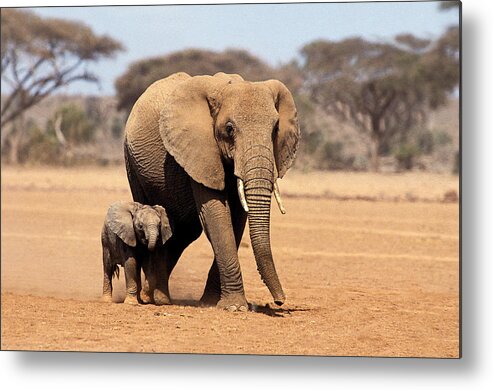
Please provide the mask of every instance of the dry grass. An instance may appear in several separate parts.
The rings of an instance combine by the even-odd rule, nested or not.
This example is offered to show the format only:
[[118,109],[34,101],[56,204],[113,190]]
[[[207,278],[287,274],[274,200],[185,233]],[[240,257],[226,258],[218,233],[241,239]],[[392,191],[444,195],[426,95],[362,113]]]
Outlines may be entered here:
[[459,192],[458,176],[421,172],[399,173],[339,172],[313,172],[304,174],[297,172],[292,172],[282,182],[283,193],[299,196],[307,195],[324,196],[331,198],[374,198],[378,200],[416,200],[439,201],[443,200],[445,194],[450,191]]
[[[411,200],[442,201],[446,193],[452,191],[459,192],[459,181],[458,176],[423,172],[414,172],[397,174],[391,173],[384,173],[380,174],[365,172],[316,172],[302,173],[298,171],[291,171],[279,182],[283,196],[323,197],[337,199],[359,199],[370,198],[374,200]],[[40,190],[87,190],[98,189],[112,191],[128,192],[128,186],[124,166],[101,168],[97,167],[75,168],[54,168],[50,167],[26,168],[3,167],[2,172],[2,189],[10,188]]]

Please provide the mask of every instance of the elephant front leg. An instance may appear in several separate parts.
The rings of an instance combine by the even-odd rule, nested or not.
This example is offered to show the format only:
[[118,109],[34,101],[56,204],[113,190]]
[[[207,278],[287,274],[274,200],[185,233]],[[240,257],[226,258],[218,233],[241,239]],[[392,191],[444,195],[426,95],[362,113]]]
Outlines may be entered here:
[[138,296],[140,292],[141,287],[140,274],[140,265],[138,265],[137,259],[133,256],[127,258],[125,262],[124,267],[126,286],[126,296],[123,303],[132,304],[138,304]]
[[168,283],[169,279],[166,263],[163,257],[153,260],[151,256],[151,261],[153,265],[154,273],[156,277],[155,281],[155,285],[153,289],[153,300],[156,305],[167,305],[171,304],[169,292],[169,287]]
[[[236,191],[234,191],[229,193],[228,200],[231,212],[232,224],[235,238],[236,248],[238,250],[242,239],[247,219],[247,215],[240,203]],[[218,267],[216,258],[215,257],[210,268],[204,292],[200,300],[201,303],[206,306],[212,306],[217,304],[221,297],[221,289],[219,268]]]
[[156,283],[151,280],[154,276],[153,271],[151,267],[149,256],[148,255],[142,258],[142,268],[144,276],[144,282],[142,288],[140,292],[140,299],[142,303],[147,304],[154,303],[153,297],[153,293],[150,286]]
[[151,293],[150,288],[149,281],[147,277],[146,277],[144,281],[144,284],[142,289],[141,290],[140,295],[140,299],[141,303],[146,304],[154,303],[153,298],[153,293]]
[[226,194],[222,192],[209,189],[199,183],[193,182],[192,186],[197,208],[204,231],[212,246],[219,275],[220,298],[217,304],[218,308],[226,309],[232,311],[246,311],[248,307],[244,292],[240,266],[238,258],[236,241],[229,207]]

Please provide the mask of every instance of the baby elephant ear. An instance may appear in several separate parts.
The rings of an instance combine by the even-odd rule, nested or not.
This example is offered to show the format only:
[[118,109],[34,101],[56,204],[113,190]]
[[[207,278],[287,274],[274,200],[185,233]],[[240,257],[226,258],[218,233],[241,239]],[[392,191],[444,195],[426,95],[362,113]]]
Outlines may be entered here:
[[165,244],[172,235],[172,231],[170,223],[167,214],[165,210],[162,206],[157,205],[152,207],[158,212],[161,222],[161,233],[162,243]]
[[107,223],[111,231],[115,234],[128,246],[135,247],[137,243],[133,223],[133,215],[139,206],[134,202],[118,202],[111,205],[108,211],[107,218]]

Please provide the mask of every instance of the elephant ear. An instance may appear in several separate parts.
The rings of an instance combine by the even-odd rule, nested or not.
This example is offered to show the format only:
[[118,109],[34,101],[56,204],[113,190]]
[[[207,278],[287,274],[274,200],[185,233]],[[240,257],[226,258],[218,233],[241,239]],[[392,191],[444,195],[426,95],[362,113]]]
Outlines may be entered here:
[[166,212],[164,208],[161,206],[157,205],[152,207],[156,210],[160,217],[161,227],[161,232],[160,230],[162,242],[164,244],[171,238],[172,234],[172,230],[171,225]]
[[108,211],[107,218],[107,222],[109,229],[121,239],[127,246],[135,247],[137,243],[135,233],[133,222],[133,216],[140,205],[136,202],[118,202],[111,205]]
[[265,82],[273,94],[276,108],[279,114],[279,119],[278,130],[274,142],[274,151],[279,179],[282,178],[286,172],[293,164],[296,154],[300,137],[300,130],[295,103],[291,93],[284,84],[277,80],[270,80]]
[[239,76],[230,77],[222,72],[214,76],[196,76],[182,82],[165,98],[160,116],[159,130],[166,150],[173,156],[178,163],[190,176],[195,181],[215,190],[223,190],[225,185],[225,175],[221,155],[214,136],[213,117],[211,113],[217,109],[219,93],[226,85],[237,81]]

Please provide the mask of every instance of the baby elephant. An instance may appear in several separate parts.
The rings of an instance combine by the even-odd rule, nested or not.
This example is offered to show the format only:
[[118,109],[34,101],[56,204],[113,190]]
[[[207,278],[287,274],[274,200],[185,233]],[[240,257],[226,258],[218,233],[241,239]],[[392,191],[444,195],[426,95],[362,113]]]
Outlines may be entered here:
[[[152,259],[152,254],[170,238],[172,234],[171,227],[165,209],[160,206],[151,206],[143,205],[137,202],[116,202],[109,207],[102,231],[103,263],[104,276],[103,285],[103,300],[111,302],[112,295],[112,279],[113,275],[119,276],[118,264],[124,267],[126,286],[125,303],[138,304],[141,288],[141,270],[143,266],[145,275],[148,278],[152,272],[150,268],[157,259]],[[147,297],[147,302],[153,301]]]

